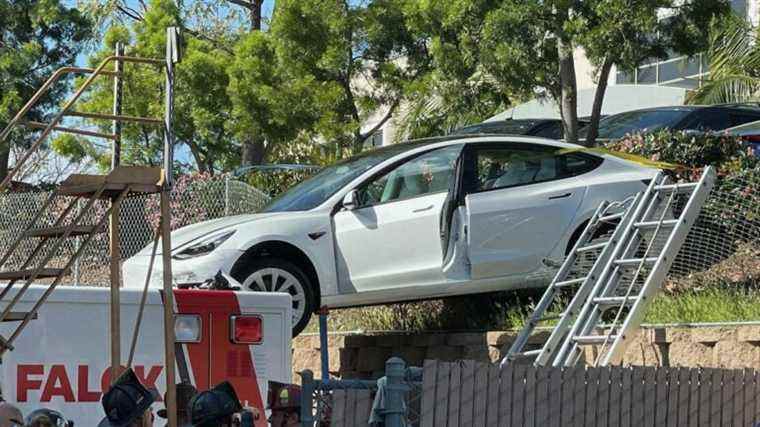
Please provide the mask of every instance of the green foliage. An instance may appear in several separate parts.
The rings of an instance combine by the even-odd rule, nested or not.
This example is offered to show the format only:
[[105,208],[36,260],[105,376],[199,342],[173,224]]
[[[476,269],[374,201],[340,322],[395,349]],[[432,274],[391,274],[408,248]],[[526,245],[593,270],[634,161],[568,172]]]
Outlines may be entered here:
[[757,33],[750,24],[739,18],[715,20],[711,23],[709,45],[706,56],[710,59],[710,72],[702,85],[690,95],[689,101],[696,104],[743,102],[757,100],[760,93],[760,48],[757,43]]
[[[91,25],[88,19],[75,8],[66,6],[64,2],[56,0],[0,0],[0,129],[4,128],[9,121],[55,69],[65,65],[73,65],[75,59],[89,35]],[[45,121],[52,107],[60,101],[70,87],[69,81],[64,80],[45,94],[37,105],[25,118],[28,120]],[[13,133],[10,140],[11,145],[27,145],[35,133],[19,131]],[[6,175],[10,145],[4,144],[0,149],[0,178]]]

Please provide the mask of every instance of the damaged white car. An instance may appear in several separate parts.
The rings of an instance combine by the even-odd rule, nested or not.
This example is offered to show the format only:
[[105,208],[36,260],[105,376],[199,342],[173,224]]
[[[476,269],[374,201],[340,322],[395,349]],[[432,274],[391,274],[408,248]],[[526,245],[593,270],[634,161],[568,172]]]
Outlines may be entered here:
[[[234,277],[246,290],[289,292],[293,298],[293,330],[296,335],[306,326],[312,313],[320,307],[338,308],[407,301],[535,286],[548,281],[602,200],[621,200],[644,189],[657,170],[612,155],[583,150],[578,146],[537,138],[488,135],[420,140],[371,150],[326,168],[272,201],[261,213],[216,219],[185,227],[172,233],[172,265],[175,284],[201,283],[221,271]],[[124,263],[125,286],[142,286],[150,259],[151,245]],[[151,285],[160,286],[161,265],[155,263]]]

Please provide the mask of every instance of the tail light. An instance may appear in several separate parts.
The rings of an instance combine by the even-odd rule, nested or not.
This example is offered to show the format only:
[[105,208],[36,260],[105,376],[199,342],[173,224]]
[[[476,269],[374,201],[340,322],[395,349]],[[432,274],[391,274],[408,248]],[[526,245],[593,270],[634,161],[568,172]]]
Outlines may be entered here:
[[201,318],[199,315],[187,314],[177,314],[175,317],[175,324],[174,328],[175,334],[175,341],[179,343],[197,343],[201,341]]
[[261,317],[257,315],[237,315],[231,317],[231,342],[238,344],[260,344],[263,340],[263,321]]

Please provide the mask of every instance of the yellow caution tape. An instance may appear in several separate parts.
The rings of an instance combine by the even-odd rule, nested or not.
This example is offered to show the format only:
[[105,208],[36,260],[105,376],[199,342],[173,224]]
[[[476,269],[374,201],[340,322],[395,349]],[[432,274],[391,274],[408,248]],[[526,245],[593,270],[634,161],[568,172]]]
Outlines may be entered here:
[[582,152],[589,152],[601,154],[605,154],[621,158],[625,160],[631,161],[641,165],[654,168],[671,170],[686,169],[686,166],[666,162],[654,161],[638,155],[616,151],[597,147],[591,148],[585,147],[587,148],[570,148],[561,150],[559,153]]

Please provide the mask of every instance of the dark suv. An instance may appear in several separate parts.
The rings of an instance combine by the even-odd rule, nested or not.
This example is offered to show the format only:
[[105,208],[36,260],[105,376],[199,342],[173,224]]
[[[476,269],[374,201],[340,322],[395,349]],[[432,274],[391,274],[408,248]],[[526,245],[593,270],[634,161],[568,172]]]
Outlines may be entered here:
[[[509,119],[504,120],[484,122],[468,126],[455,130],[452,134],[461,135],[490,134],[534,136],[557,140],[563,138],[563,132],[562,121],[558,119]],[[579,119],[579,128],[582,128],[588,124],[588,119]]]
[[[618,139],[632,133],[647,133],[662,129],[705,131],[718,131],[754,121],[760,120],[760,106],[753,104],[721,104],[709,106],[684,106],[662,107],[630,111],[608,116],[600,121],[599,126],[598,140],[602,141]],[[580,138],[584,138],[586,134],[586,129],[580,131]]]

